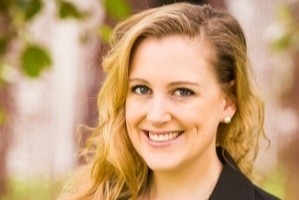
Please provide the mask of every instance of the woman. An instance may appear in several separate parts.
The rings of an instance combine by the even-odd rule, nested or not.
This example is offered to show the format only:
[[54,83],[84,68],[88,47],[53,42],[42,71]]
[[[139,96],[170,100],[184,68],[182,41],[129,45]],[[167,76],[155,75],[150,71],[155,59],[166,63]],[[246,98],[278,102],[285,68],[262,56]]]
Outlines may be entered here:
[[264,137],[263,122],[264,117],[263,104],[254,86],[246,53],[246,43],[242,29],[236,20],[226,12],[215,10],[208,6],[198,6],[185,3],[178,3],[145,11],[135,15],[121,23],[115,28],[110,50],[103,63],[106,77],[98,97],[99,122],[88,142],[84,154],[89,159],[88,164],[79,171],[70,184],[69,192],[65,195],[66,199],[98,199],[108,200],[125,199],[151,200],[180,199],[241,200],[278,199],[253,185],[248,178],[251,174],[260,136]]

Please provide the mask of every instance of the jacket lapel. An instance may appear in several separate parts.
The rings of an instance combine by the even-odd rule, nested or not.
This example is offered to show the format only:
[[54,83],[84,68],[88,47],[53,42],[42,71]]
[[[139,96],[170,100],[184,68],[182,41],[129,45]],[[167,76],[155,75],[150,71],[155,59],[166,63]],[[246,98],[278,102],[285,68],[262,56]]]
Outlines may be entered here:
[[218,149],[217,147],[217,152],[218,156],[223,163],[223,168],[219,178],[215,187],[209,199],[210,200],[254,200],[255,196],[254,187],[250,180],[239,170],[236,164],[228,153],[223,149],[219,147]]

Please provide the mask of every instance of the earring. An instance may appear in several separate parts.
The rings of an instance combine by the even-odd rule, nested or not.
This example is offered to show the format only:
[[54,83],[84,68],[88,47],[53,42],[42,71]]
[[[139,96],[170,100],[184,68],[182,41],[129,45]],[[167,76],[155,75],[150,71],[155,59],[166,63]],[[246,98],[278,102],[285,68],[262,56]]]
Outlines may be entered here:
[[226,116],[225,118],[224,116],[224,123],[229,124],[231,121],[231,117],[230,116]]

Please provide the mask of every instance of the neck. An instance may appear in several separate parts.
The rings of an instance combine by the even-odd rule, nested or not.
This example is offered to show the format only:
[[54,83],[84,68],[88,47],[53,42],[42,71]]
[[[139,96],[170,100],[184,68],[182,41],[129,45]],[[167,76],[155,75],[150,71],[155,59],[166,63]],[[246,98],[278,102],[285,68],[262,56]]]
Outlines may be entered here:
[[208,199],[212,192],[216,184],[221,172],[222,168],[222,164],[219,160],[217,156],[216,151],[206,153],[207,155],[202,155],[198,162],[192,164],[188,163],[178,169],[172,170],[174,171],[153,172],[153,176],[151,182],[147,195],[149,200],[162,200],[167,199],[171,200],[182,199],[200,199],[204,200]]

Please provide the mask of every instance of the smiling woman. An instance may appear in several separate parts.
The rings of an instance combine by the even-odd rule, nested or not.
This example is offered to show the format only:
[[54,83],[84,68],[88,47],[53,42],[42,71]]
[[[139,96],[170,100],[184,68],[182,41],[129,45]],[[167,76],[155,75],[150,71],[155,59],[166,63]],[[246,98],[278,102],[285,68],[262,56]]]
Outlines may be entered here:
[[103,66],[107,76],[98,97],[99,122],[88,142],[84,153],[89,159],[87,165],[77,172],[62,198],[69,199],[136,200],[194,199],[227,200],[271,200],[276,198],[254,185],[249,179],[251,174],[254,159],[258,151],[258,139],[264,137],[263,124],[263,104],[256,92],[252,79],[246,53],[246,44],[243,32],[236,20],[226,12],[215,10],[208,6],[198,6],[185,3],[178,3],[145,11],[135,15],[121,23],[115,29],[110,51],[104,60]]
[[208,61],[208,55],[209,47],[197,39],[175,35],[176,36],[167,36],[160,38],[148,38],[141,42],[134,53],[132,58],[129,75],[129,91],[126,100],[126,121],[128,133],[134,147],[138,153],[145,161],[147,165],[155,174],[161,171],[173,171],[177,176],[182,173],[185,175],[189,173],[192,176],[185,176],[185,180],[189,177],[195,178],[200,180],[200,177],[194,175],[194,171],[200,171],[205,174],[219,174],[214,176],[215,180],[210,180],[215,184],[221,171],[221,164],[217,156],[215,148],[217,127],[225,116],[233,116],[235,112],[235,106],[231,99],[223,92]]

